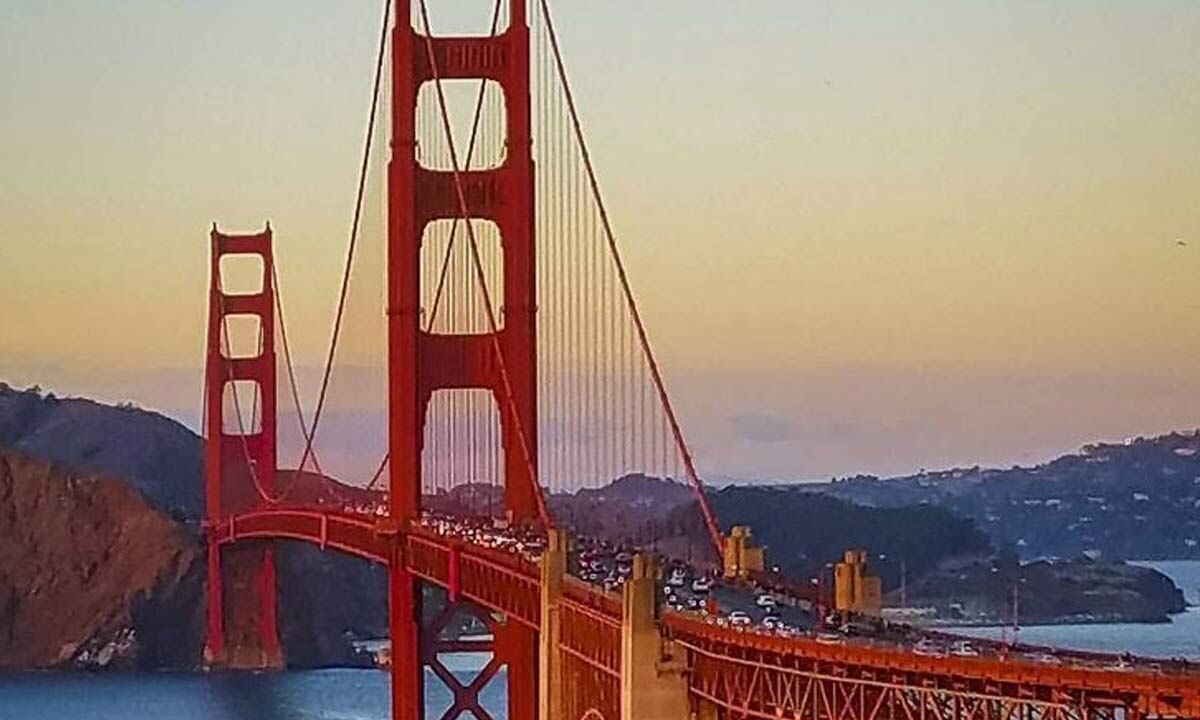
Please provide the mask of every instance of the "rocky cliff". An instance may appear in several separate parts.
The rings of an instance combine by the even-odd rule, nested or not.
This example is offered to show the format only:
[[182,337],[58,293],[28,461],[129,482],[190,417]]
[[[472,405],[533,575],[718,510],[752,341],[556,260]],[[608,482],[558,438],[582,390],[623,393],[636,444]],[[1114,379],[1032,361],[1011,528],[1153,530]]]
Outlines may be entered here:
[[127,483],[111,477],[76,471],[0,447],[0,668],[44,668],[60,666],[188,667],[199,657],[199,591],[203,578],[200,546],[175,521],[149,506]]
[[[91,666],[192,668],[199,663],[202,626],[204,567],[198,524],[201,492],[201,439],[170,418],[128,406],[111,406],[82,399],[64,399],[32,389],[19,391],[0,383],[0,588],[0,668],[33,668],[80,665]],[[355,663],[350,640],[386,635],[386,573],[364,561],[292,543],[277,543],[280,633],[289,665],[306,666]],[[363,492],[315,474],[281,471],[278,485],[292,487],[291,497],[308,505],[368,501]]]
[[195,519],[200,516],[202,495],[202,444],[200,438],[181,424],[162,415],[137,408],[128,404],[112,406],[81,398],[60,398],[36,389],[16,390],[0,381],[0,445],[73,468],[120,478],[144,496],[151,505],[175,517]]

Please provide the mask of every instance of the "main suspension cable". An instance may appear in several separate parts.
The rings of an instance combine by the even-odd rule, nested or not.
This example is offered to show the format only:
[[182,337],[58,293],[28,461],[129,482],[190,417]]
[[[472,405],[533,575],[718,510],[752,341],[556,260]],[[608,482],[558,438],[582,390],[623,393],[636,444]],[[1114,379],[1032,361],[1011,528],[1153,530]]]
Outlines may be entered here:
[[383,0],[384,7],[377,54],[369,115],[365,136],[353,216],[349,234],[349,242],[343,270],[339,298],[316,406],[313,416],[311,432],[306,440],[299,467],[303,467],[312,453],[313,445],[325,404],[346,306],[350,279],[358,237],[378,108],[391,10],[391,0]]
[[710,539],[718,556],[722,553],[722,542],[720,530],[704,492],[704,486],[696,471],[692,457],[688,449],[654,355],[618,249],[608,213],[601,192],[567,76],[547,0],[538,0],[553,53],[556,69],[564,94],[574,134],[581,154],[591,193],[596,204],[603,230],[632,320],[675,444],[682,458],[685,470],[696,494]]
[[[305,417],[299,395],[298,386],[287,333],[280,287],[275,262],[271,262],[271,270],[274,288],[274,300],[276,317],[280,332],[280,337],[292,400],[302,437],[307,445],[311,445],[312,434],[309,430]],[[324,472],[321,466],[315,448],[311,455],[314,467],[317,473],[324,477]],[[303,470],[303,465],[299,465],[294,469],[293,478],[293,484]]]

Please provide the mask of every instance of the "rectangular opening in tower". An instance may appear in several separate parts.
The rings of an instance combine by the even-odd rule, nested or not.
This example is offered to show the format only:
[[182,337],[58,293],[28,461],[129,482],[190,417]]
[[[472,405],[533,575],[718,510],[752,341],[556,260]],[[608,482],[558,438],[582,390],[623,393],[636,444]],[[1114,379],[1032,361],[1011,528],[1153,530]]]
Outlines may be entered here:
[[[510,2],[506,0],[427,0],[426,5],[429,16],[429,25],[432,35],[436,37],[455,36],[469,36],[476,37],[502,34],[508,29],[510,13]],[[411,26],[419,34],[423,34],[425,26],[421,14],[421,2],[413,2],[411,12]]]
[[263,328],[260,316],[252,314],[225,315],[221,332],[221,352],[223,357],[227,359],[246,359],[258,357],[262,354],[264,343],[262,334]]
[[433,511],[469,515],[499,516],[503,513],[504,462],[498,406],[493,391],[482,389],[452,389],[434,392],[426,409],[422,455],[422,489],[424,507]]
[[218,287],[222,293],[229,295],[255,295],[263,292],[265,280],[265,266],[263,257],[259,254],[249,253],[238,253],[221,255],[218,266]]
[[[459,220],[440,220],[429,223],[425,229],[420,253],[422,326],[426,331],[436,334],[482,334],[491,332],[491,317],[495,321],[497,330],[504,328],[503,301],[504,262],[499,227],[491,221],[471,219],[469,233],[466,223]],[[472,234],[475,242],[473,251]]]
[[229,436],[255,435],[261,432],[263,415],[261,386],[256,380],[233,380],[225,383],[222,394],[222,433]]
[[[503,89],[495,80],[455,79],[440,82],[459,170],[487,170],[502,166],[506,157],[506,109]],[[426,169],[448,171],[453,170],[451,147],[446,135],[436,83],[428,80],[418,90],[415,121],[418,163]]]

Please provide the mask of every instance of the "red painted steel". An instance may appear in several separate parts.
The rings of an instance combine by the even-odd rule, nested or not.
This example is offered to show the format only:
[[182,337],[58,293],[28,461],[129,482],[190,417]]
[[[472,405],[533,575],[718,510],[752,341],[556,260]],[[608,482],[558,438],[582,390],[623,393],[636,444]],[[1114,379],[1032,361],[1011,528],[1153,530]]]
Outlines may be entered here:
[[374,519],[359,515],[301,508],[274,508],[245,513],[225,520],[214,527],[212,533],[220,545],[253,540],[278,539],[298,540],[333,549],[378,563],[389,564],[394,542]]
[[[504,664],[500,656],[496,639],[502,630],[502,624],[473,606],[448,600],[447,604],[425,628],[424,642],[421,649],[422,660],[450,692],[452,697],[451,705],[441,716],[442,720],[447,720],[467,716],[479,720],[488,720],[492,716],[483,708],[479,694],[496,676]],[[447,668],[442,659],[445,653],[463,652],[464,643],[453,633],[452,622],[462,615],[469,616],[488,628],[492,635],[491,639],[478,639],[465,644],[473,652],[491,652],[492,656],[484,667],[474,678],[464,683]],[[452,637],[444,637],[449,632]]]
[[563,677],[565,716],[572,718],[585,717],[589,712],[610,718],[619,718],[620,692],[621,605],[618,597],[601,591],[573,578],[565,578],[560,601],[560,637],[558,646]]
[[[392,46],[392,153],[388,168],[388,315],[390,518],[399,528],[411,523],[421,510],[421,459],[425,417],[432,393],[440,389],[479,388],[492,391],[498,402],[504,461],[504,508],[512,521],[540,523],[540,491],[536,478],[536,362],[534,209],[530,122],[529,36],[524,0],[511,0],[508,28],[503,34],[488,38],[438,37],[429,48],[411,27],[412,0],[395,0]],[[421,246],[428,223],[461,217],[456,197],[466,199],[471,217],[494,222],[501,232],[503,260],[503,324],[496,334],[434,335],[421,328]],[[502,166],[486,171],[450,172],[421,168],[417,161],[415,116],[421,84],[440,78],[487,78],[498,83],[505,94],[507,151]],[[486,581],[499,571],[496,566],[465,554],[453,561],[417,535],[406,535],[408,542],[399,551],[405,568],[392,567],[393,619],[393,710],[395,717],[417,719],[422,683],[418,580],[444,570],[455,595],[495,603],[496,586]],[[509,717],[530,717],[536,705],[536,663],[534,635],[514,624],[496,635],[496,656],[508,664]],[[536,595],[513,614],[518,622],[537,622]],[[450,581],[450,567],[463,578]]]
[[[210,664],[280,663],[281,653],[276,626],[275,564],[270,544],[224,556],[211,535],[226,517],[255,507],[274,489],[276,458],[275,298],[272,235],[269,225],[261,233],[237,235],[220,233],[214,224],[211,234],[210,279],[205,381],[205,517],[210,539],[207,550],[206,624],[205,659]],[[222,259],[233,256],[255,256],[261,261],[261,289],[248,294],[227,294],[221,279]],[[228,331],[228,317],[247,316],[258,318],[259,341],[256,355],[234,358]],[[237,418],[226,418],[226,390],[236,399],[230,384],[236,381],[253,382],[258,389],[254,408],[242,408],[234,401]],[[246,628],[253,628],[260,659],[246,658],[244,646]],[[227,641],[231,632],[239,637],[232,648]],[[248,588],[256,597],[243,596]],[[236,421],[237,428],[226,429]]]
[[[1049,666],[1017,659],[922,656],[900,646],[828,645],[810,638],[789,638],[716,626],[685,614],[669,612],[662,617],[666,636],[686,650],[688,684],[694,701],[717,705],[731,718],[840,717],[862,720],[877,718],[1003,718],[1200,717],[1200,679],[1193,675],[1152,674],[1144,669],[1117,670],[1071,665]],[[310,509],[267,509],[230,518],[214,530],[220,544],[269,539],[294,539],[320,544],[377,562],[400,563],[393,575],[449,588],[452,581],[451,557],[458,556],[461,599],[475,607],[504,615],[510,628],[520,628],[531,635],[539,629],[540,578],[536,566],[518,556],[416,528],[397,534],[384,519]],[[618,597],[569,577],[562,590],[560,645],[569,717],[581,717],[591,709],[609,717],[618,717],[620,664],[620,605]]]
[[[388,168],[388,326],[389,508],[385,518],[265,502],[273,496],[276,464],[273,258],[270,229],[255,235],[223,235],[213,228],[205,403],[208,568],[206,657],[218,661],[228,655],[229,599],[253,587],[257,604],[253,622],[264,657],[278,656],[272,541],[304,541],[388,566],[394,719],[424,720],[423,671],[428,666],[451,690],[455,701],[445,717],[484,716],[478,692],[503,666],[508,670],[509,718],[536,718],[537,640],[541,618],[540,569],[518,555],[432,532],[421,526],[421,448],[427,405],[436,389],[483,388],[497,395],[505,460],[504,507],[517,523],[542,521],[536,475],[537,427],[533,165],[530,150],[529,41],[525,0],[511,0],[508,30],[496,37],[434,38],[428,43],[411,28],[412,0],[396,0],[392,36],[392,153]],[[1082,662],[1050,666],[1014,658],[921,656],[902,646],[838,644],[734,630],[671,611],[663,615],[663,633],[686,657],[685,677],[692,704],[708,718],[943,719],[1200,717],[1200,681],[1195,676],[1106,669]],[[503,327],[494,335],[434,335],[421,329],[420,248],[427,223],[459,217],[464,205],[471,216],[496,222],[503,240]],[[419,86],[436,78],[485,78],[498,83],[505,93],[507,149],[504,165],[490,170],[436,171],[419,167],[415,157],[415,115]],[[559,600],[559,642],[567,718],[616,720],[620,715],[622,617],[619,598],[567,577]],[[261,387],[261,431],[225,433],[224,385],[233,380],[253,380]],[[263,292],[233,297],[220,290],[220,260],[230,254],[258,254],[264,265]],[[261,352],[254,358],[230,360],[221,351],[225,317],[236,314],[256,315],[263,327]],[[480,677],[464,686],[446,670],[440,653],[489,650],[495,655]],[[701,491],[621,268],[620,279],[690,478]],[[439,637],[454,611],[472,612],[492,629],[493,640]],[[421,582],[446,589],[449,605],[432,623],[423,626]],[[763,584],[811,598],[814,590],[763,575]],[[717,545],[715,518],[706,513],[705,522]],[[568,95],[575,132],[583,142],[573,102]],[[585,153],[589,180],[598,199],[599,190]]]
[[[423,41],[404,20],[412,16],[412,0],[396,0],[392,48],[392,156],[389,164],[388,303],[390,487],[393,517],[399,521],[414,518],[420,510],[421,457],[426,409],[432,393],[440,389],[477,388],[492,391],[499,409],[504,458],[504,507],[515,521],[539,523],[536,477],[536,404],[535,244],[533,233],[533,167],[530,149],[529,36],[524,0],[512,0],[507,31],[492,38],[439,37],[433,41],[438,77],[485,77],[498,83],[505,96],[507,151],[503,164],[493,169],[459,172],[471,217],[494,222],[501,232],[503,259],[503,324],[497,339],[488,334],[436,335],[420,328],[420,251],[427,224],[436,220],[460,218],[455,173],[420,167],[415,152],[415,116],[420,86],[435,79]],[[493,347],[498,338],[511,394],[509,399]],[[528,459],[520,448],[518,426],[523,431]],[[480,298],[462,298],[467,303],[480,303]]]
[[453,581],[450,558],[457,555],[460,568],[460,597],[488,610],[511,616],[514,621],[534,631],[538,629],[540,593],[538,568],[514,554],[472,544],[416,527],[402,533],[394,531],[387,520],[353,513],[333,512],[316,508],[270,508],[227,518],[213,527],[212,535],[220,546],[242,542],[281,539],[309,542],[381,564],[392,565],[396,556],[402,558],[402,568],[413,577],[449,590]]
[[1200,679],[1194,676],[1172,677],[1140,671],[1117,670],[1064,665],[1050,666],[1014,658],[931,656],[914,654],[910,648],[851,644],[827,645],[811,638],[787,638],[717,626],[679,613],[666,613],[663,620],[667,634],[688,651],[689,689],[695,699],[715,704],[735,718],[820,717],[849,717],[860,720],[882,717],[929,717],[928,710],[935,709],[934,717],[1093,718],[1118,708],[1125,716],[1200,717]]

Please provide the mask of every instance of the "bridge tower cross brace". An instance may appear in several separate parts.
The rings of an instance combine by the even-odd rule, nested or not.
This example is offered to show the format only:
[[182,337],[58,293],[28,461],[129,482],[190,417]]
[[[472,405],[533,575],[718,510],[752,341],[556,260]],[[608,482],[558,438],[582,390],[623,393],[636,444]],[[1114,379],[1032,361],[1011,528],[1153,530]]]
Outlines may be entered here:
[[[530,118],[530,41],[525,0],[510,0],[507,30],[491,37],[430,37],[435,62],[430,62],[426,38],[411,26],[413,0],[395,0],[392,36],[392,132],[388,179],[388,325],[389,517],[398,528],[412,522],[421,513],[422,451],[426,413],[432,395],[436,390],[483,389],[492,392],[499,411],[504,473],[504,508],[510,520],[522,523],[539,522],[536,473],[536,365],[534,195]],[[437,220],[452,220],[463,216],[454,172],[421,167],[416,154],[416,115],[421,86],[439,79],[493,80],[504,92],[507,152],[501,166],[484,170],[459,169],[470,220],[491,220],[499,228],[503,265],[502,300],[494,299],[499,331],[495,334],[436,334],[421,328],[421,248],[427,226]],[[391,615],[393,718],[423,720],[423,669],[421,587],[405,566],[402,547],[390,564],[389,594]],[[531,631],[510,622],[495,628],[495,655],[507,668],[509,718],[535,718],[537,713],[537,639]],[[483,303],[482,297],[461,298],[462,302]]]
[[[221,549],[219,533],[232,531],[225,519],[262,504],[261,492],[273,493],[277,461],[276,413],[275,296],[271,226],[258,234],[222,234],[214,224],[211,234],[211,260],[205,379],[205,526],[207,534],[207,557],[205,663],[211,666],[258,668],[283,666],[283,658],[277,630],[274,549],[269,541]],[[222,274],[226,258],[258,259],[259,290],[247,293],[229,292]],[[245,355],[229,335],[231,318],[253,318],[258,328],[257,344]],[[234,399],[245,394],[238,386],[249,388],[254,397],[247,408]],[[227,416],[226,409],[236,409],[237,418]]]

